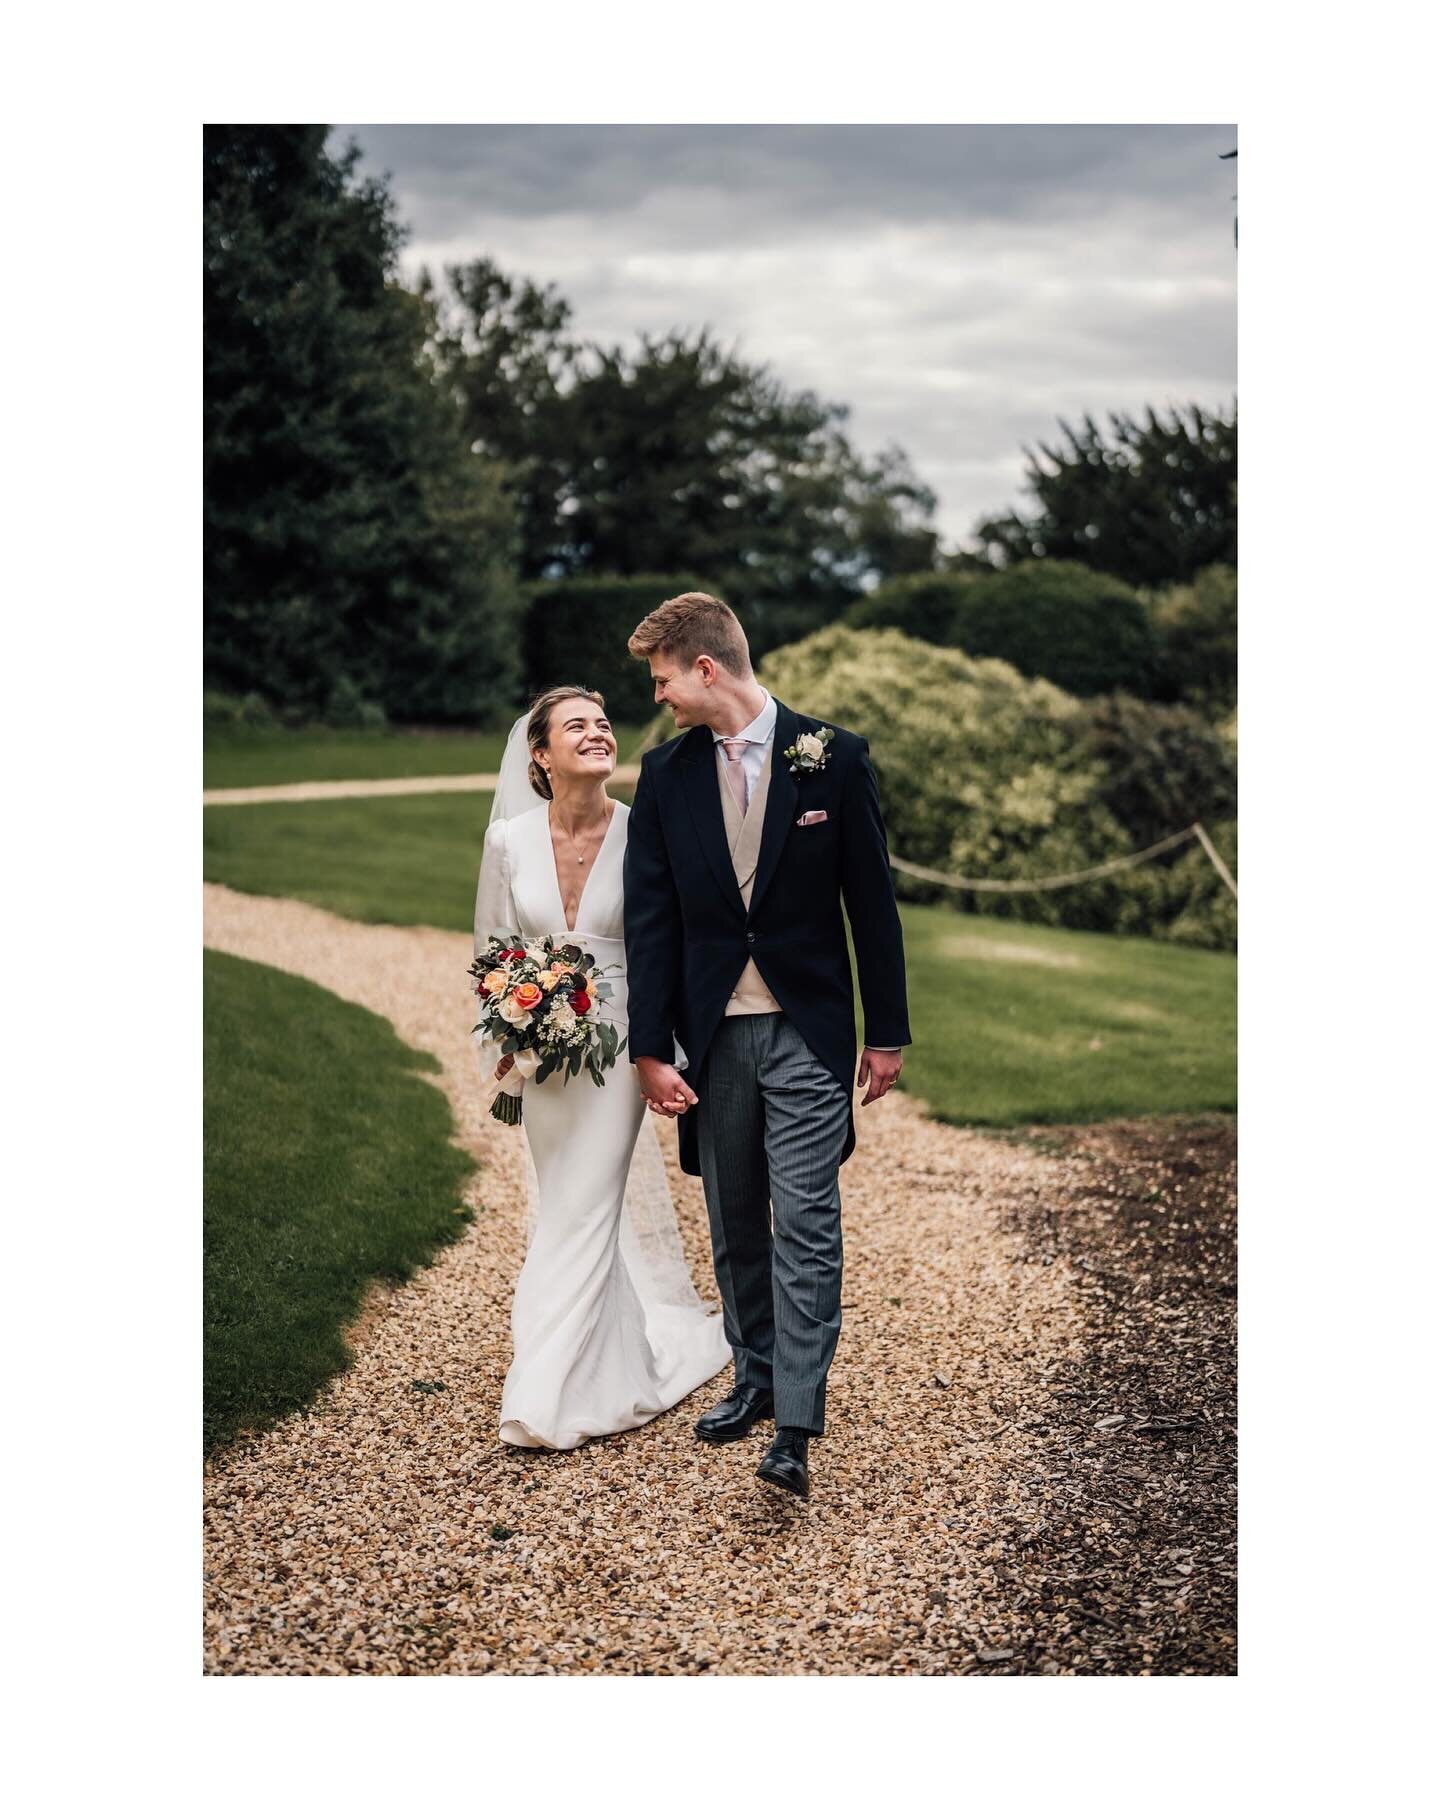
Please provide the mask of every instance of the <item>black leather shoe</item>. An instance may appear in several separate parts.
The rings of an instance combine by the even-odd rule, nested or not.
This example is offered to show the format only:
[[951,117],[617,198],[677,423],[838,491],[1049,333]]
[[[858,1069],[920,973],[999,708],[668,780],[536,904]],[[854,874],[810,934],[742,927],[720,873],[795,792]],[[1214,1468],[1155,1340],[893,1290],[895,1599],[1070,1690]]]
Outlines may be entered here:
[[772,1390],[738,1384],[723,1400],[696,1420],[694,1429],[698,1436],[709,1442],[724,1443],[737,1441],[747,1436],[757,1421],[775,1416]]
[[810,1489],[808,1471],[808,1434],[795,1429],[780,1429],[757,1469],[758,1478],[808,1500]]

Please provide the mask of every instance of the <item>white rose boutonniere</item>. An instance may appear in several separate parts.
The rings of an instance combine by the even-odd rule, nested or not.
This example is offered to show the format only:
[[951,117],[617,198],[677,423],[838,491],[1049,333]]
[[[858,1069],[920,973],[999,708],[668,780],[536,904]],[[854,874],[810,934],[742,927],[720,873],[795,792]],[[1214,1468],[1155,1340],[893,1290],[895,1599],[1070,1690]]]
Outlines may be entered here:
[[797,776],[813,773],[824,768],[829,760],[827,747],[835,734],[832,728],[824,727],[817,733],[803,733],[798,736],[795,743],[784,751],[792,773]]

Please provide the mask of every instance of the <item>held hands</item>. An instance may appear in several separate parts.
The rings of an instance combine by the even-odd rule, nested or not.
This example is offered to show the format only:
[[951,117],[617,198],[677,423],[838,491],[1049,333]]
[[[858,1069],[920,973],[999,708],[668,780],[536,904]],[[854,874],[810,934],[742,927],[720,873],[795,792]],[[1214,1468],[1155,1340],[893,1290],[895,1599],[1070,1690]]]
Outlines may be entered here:
[[698,1097],[673,1065],[652,1057],[636,1057],[635,1066],[644,1098],[650,1111],[660,1116],[675,1116],[698,1105]]
[[[643,1095],[650,1110],[659,1116],[675,1116],[698,1105],[698,1096],[675,1068],[657,1058],[639,1057],[635,1064]],[[884,1097],[897,1082],[904,1058],[899,1051],[874,1050],[866,1047],[860,1060],[857,1087],[869,1087],[861,1103],[863,1107]]]
[[861,1103],[862,1107],[882,1098],[897,1083],[903,1060],[901,1052],[872,1049],[867,1047],[861,1056],[856,1087],[865,1087],[868,1081],[869,1089]]

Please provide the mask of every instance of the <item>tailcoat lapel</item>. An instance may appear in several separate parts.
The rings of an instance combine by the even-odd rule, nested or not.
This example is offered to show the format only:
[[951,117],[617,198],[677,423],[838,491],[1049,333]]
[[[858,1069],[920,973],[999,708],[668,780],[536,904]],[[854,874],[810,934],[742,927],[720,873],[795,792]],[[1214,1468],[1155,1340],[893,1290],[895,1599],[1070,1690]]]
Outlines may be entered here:
[[684,789],[702,851],[723,894],[740,917],[745,914],[727,838],[720,794],[713,735],[708,727],[693,727],[682,757]]
[[797,716],[778,699],[775,730],[770,759],[770,780],[758,859],[748,912],[753,916],[776,869],[789,831],[796,815],[796,785],[783,751],[794,742],[800,725]]

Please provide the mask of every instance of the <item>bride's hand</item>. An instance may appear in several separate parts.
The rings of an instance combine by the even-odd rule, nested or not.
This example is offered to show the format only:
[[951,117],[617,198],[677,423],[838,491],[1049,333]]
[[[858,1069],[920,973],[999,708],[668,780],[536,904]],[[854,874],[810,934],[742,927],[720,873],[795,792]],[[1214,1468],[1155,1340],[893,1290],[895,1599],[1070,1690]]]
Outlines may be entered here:
[[672,1118],[698,1104],[698,1097],[674,1066],[651,1057],[637,1057],[635,1065],[643,1096],[652,1113]]
[[497,1082],[503,1080],[513,1066],[514,1062],[513,1052],[502,1057],[497,1064],[494,1071],[494,1078]]

